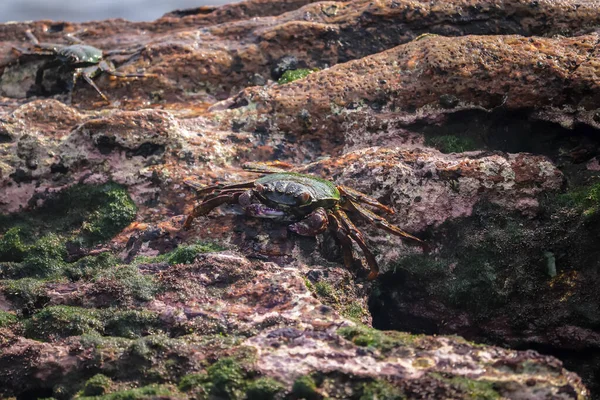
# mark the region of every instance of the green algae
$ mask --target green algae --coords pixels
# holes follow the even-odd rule
[[[219,360],[208,368],[207,369],[207,376],[210,383],[210,394],[217,396],[222,396],[228,398],[241,398],[245,381],[245,373],[238,361],[232,358],[224,358]]]
[[[14,227],[6,231],[4,235],[0,239],[0,261],[18,262],[22,261],[24,257],[27,250],[27,246],[23,242],[20,235],[20,227]]]
[[[360,393],[360,397],[358,397],[358,400],[371,400],[375,399],[380,400],[402,400],[407,398],[402,391],[398,388],[383,380],[377,380],[361,384]]]
[[[104,332],[108,335],[129,338],[133,339],[161,332],[163,326],[157,313],[151,311],[139,310],[126,310],[124,311],[110,312],[105,319],[104,328]]]
[[[34,245],[30,246],[19,270],[18,275],[22,277],[47,277],[59,274],[66,265],[65,258],[67,253],[64,245],[64,241],[58,236],[54,234],[48,234],[37,241]]]
[[[119,260],[112,254],[107,252],[94,256],[87,256],[80,259],[73,263],[67,264],[64,269],[64,274],[70,281],[89,280],[99,275],[100,272],[106,270],[119,264]]]
[[[344,285],[336,288],[331,283],[324,281],[315,282],[314,284],[305,278],[304,282],[308,289],[318,298],[324,303],[338,310],[343,316],[352,320],[355,322],[360,323],[364,322],[369,319],[369,311],[360,303],[353,300],[352,297],[348,291],[344,292],[348,287]]]
[[[503,398],[496,389],[496,383],[491,381],[472,379],[460,376],[454,376],[448,377],[439,373],[431,373],[428,375],[438,380],[449,384],[453,387],[461,391],[465,396],[460,398],[479,400],[497,400]]]
[[[322,395],[318,392],[317,385],[314,379],[310,376],[301,376],[294,381],[292,388],[292,394],[299,398],[309,400],[314,400],[321,399]]]
[[[331,301],[337,302],[338,300],[336,295],[335,290],[332,285],[327,282],[323,281],[318,281],[320,282],[316,282],[313,286],[314,290],[317,295],[330,300]]]
[[[285,71],[278,81],[278,84],[282,85],[304,78],[317,70],[313,69],[297,69],[295,70],[289,70]]]
[[[97,333],[103,331],[103,323],[97,310],[81,308],[82,307],[61,306],[49,306],[36,313],[29,319],[24,322],[25,336],[33,339],[49,341],[54,339],[80,335]]]
[[[151,301],[160,289],[158,284],[152,276],[141,274],[137,267],[130,265],[102,270],[92,281],[103,284],[113,295],[113,305],[117,305],[125,303],[130,299],[142,301]]]
[[[9,230],[18,228],[25,242],[33,243],[38,238],[50,233],[63,237],[76,238],[86,245],[90,245],[104,241],[111,238],[134,220],[137,210],[125,187],[114,183],[108,183],[103,185],[74,185],[58,193],[49,195],[44,201],[44,205],[33,210],[29,211],[0,216],[0,233],[6,234]]]
[[[0,310],[0,328],[10,328],[17,324],[19,320],[17,316],[11,313],[4,311]]]
[[[88,216],[82,225],[82,232],[93,242],[100,242],[111,238],[132,222],[135,218],[137,212],[137,208],[135,204],[131,199],[126,189],[117,185],[107,185],[91,194],[99,195],[104,204],[100,206]],[[89,191],[84,193],[86,197],[84,200],[91,200]]]
[[[123,390],[103,395],[90,397],[86,396],[77,397],[78,399],[111,400],[139,400],[144,399],[167,398],[171,399],[184,398],[176,389],[171,386],[167,385],[152,384],[138,388]]]
[[[100,396],[106,394],[110,389],[112,384],[112,380],[108,377],[102,374],[97,374],[87,380],[81,393],[82,396]]]
[[[266,377],[262,377],[248,383],[246,391],[246,396],[247,400],[272,400],[276,398],[277,394],[285,391],[285,386],[280,382],[272,378]]]
[[[200,254],[212,252],[217,252],[225,250],[226,248],[216,243],[204,242],[199,241],[195,243],[187,245],[181,245],[169,252],[156,256],[151,257],[145,256],[141,256],[137,257],[132,261],[131,265],[138,265],[146,263],[158,263],[165,262],[170,265],[181,264],[189,264],[193,263],[198,255]]]
[[[347,305],[341,310],[341,314],[345,317],[357,323],[359,323],[370,315],[368,311],[361,305],[357,303],[352,303]]]
[[[441,153],[460,153],[468,151],[476,150],[477,148],[476,144],[474,140],[468,137],[463,137],[452,135],[431,136],[428,135],[425,141],[425,145],[438,149]]]
[[[557,197],[557,202],[559,205],[573,208],[581,212],[584,217],[592,217],[598,215],[598,211],[600,211],[600,182],[585,186],[576,188],[562,194]]]
[[[384,353],[388,352],[395,348],[413,344],[417,340],[419,340],[419,335],[414,335],[403,332],[393,331],[381,331],[362,325],[357,325],[355,326],[351,326],[343,327],[337,330],[337,333],[344,338],[354,343],[355,345],[363,347],[372,347],[377,349]]]
[[[23,279],[11,280],[6,280],[0,281],[0,287],[2,292],[18,310],[32,310],[41,307],[47,300],[44,290],[45,281],[31,278],[21,278]]]
[[[285,386],[276,380],[268,377],[257,377],[251,366],[254,361],[254,352],[246,352],[239,348],[237,354],[231,357],[221,358],[206,368],[206,372],[189,374],[183,377],[180,381],[178,387],[181,391],[194,394],[201,397],[256,400],[261,399],[275,399],[277,394],[285,391]]]
[[[34,314],[28,319],[24,321],[25,331],[25,336],[34,339],[48,341],[53,339],[79,335],[100,335],[115,336],[133,339],[159,333],[166,329],[161,322],[157,313],[151,311],[139,310],[97,309],[61,305],[46,307]]]

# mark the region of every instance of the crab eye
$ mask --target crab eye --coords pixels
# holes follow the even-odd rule
[[[306,192],[302,192],[297,196],[298,198],[299,204],[306,204],[310,201],[311,197],[310,193]]]

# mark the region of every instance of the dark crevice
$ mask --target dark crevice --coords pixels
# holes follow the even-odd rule
[[[504,108],[499,108],[489,112],[478,110],[466,110],[448,114],[442,124],[436,126],[426,122],[419,122],[409,126],[410,130],[424,134],[427,140],[431,140],[436,137],[451,136],[462,140],[468,144],[468,148],[459,150],[467,151],[472,150],[479,150],[498,151],[508,153],[529,153],[546,156],[555,161],[578,163],[587,161],[600,153],[600,136],[598,130],[588,125],[578,124],[572,129],[567,129],[556,123],[532,119],[530,110],[508,110]]]

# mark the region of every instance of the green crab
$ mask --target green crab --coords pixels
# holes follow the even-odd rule
[[[292,221],[288,228],[292,232],[305,236],[315,236],[329,229],[333,231],[342,249],[344,263],[348,268],[353,264],[352,241],[356,242],[361,249],[370,269],[367,279],[372,280],[378,276],[379,268],[375,258],[367,246],[363,235],[349,218],[347,212],[358,214],[374,225],[394,235],[420,242],[420,239],[404,231],[360,204],[366,204],[389,214],[394,214],[393,210],[371,197],[346,186],[336,184],[314,176],[293,172],[267,165],[250,164],[243,167],[247,170],[266,174],[258,179],[250,181],[223,185],[203,186],[191,181],[185,181],[186,184],[196,189],[202,200],[184,222],[183,229],[189,229],[194,218],[208,214],[215,208],[223,204],[240,204],[247,215],[255,217]]]
[[[12,48],[22,55],[31,55],[52,57],[49,61],[44,64],[37,70],[35,84],[40,90],[45,91],[43,86],[44,72],[49,69],[58,68],[66,71],[73,72],[72,80],[69,84],[69,89],[71,92],[80,76],[97,91],[96,92],[110,105],[110,100],[98,87],[94,82],[93,78],[103,72],[116,77],[152,77],[157,75],[151,74],[127,74],[116,71],[114,66],[108,61],[104,57],[103,51],[95,47],[83,44],[81,40],[71,35],[66,35],[66,39],[70,41],[71,45],[50,44],[40,43],[31,31],[27,30],[26,35],[33,45],[33,50],[24,49],[17,47]],[[115,54],[119,52],[114,52],[110,54]]]

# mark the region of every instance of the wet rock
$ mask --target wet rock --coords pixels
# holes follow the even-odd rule
[[[103,21],[81,24],[44,21],[0,25],[0,148],[0,389],[5,396],[66,398],[104,394],[182,398],[590,398],[586,385],[598,396],[598,239],[600,208],[598,118],[598,4],[586,1],[456,0],[444,2],[372,1],[328,2],[255,0],[231,5],[175,11],[153,22]],[[294,171],[314,175],[361,191],[396,210],[385,218],[423,240],[423,244],[399,240],[350,213],[382,270],[379,280],[368,282],[359,246],[353,250],[354,260],[347,270],[334,234],[303,238],[290,232],[286,222],[248,218],[238,205],[224,205],[195,220],[188,232],[180,228],[198,199],[192,186],[255,180],[258,175],[240,167],[253,161],[282,161],[295,165]],[[68,32],[103,50],[120,72],[157,74],[133,79],[99,76],[94,80],[112,101],[107,105],[89,85],[79,82],[70,93],[58,87],[46,98],[31,89],[42,60],[34,55],[20,56],[12,47],[23,47],[27,28],[45,42],[64,43]],[[47,71],[43,84],[59,87],[59,71]],[[287,70],[297,76],[275,83]],[[478,345],[448,334],[487,344]]]

